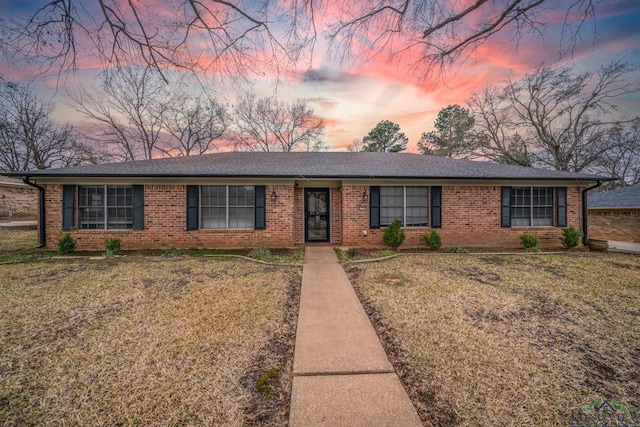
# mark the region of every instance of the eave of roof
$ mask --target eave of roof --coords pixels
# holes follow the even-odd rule
[[[584,182],[609,181],[613,178],[484,162],[453,159],[405,153],[338,153],[334,152],[314,153],[217,153],[193,157],[169,158],[130,162],[8,173],[11,177],[70,177],[111,178],[138,177],[143,178],[227,178],[231,177],[244,178],[334,179],[433,179],[474,180],[526,180],[530,181],[569,180]]]

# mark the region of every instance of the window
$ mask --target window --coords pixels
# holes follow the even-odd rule
[[[510,202],[511,206],[511,226],[553,226],[553,217],[554,199],[553,188],[525,187],[515,187],[511,189],[511,198]]]
[[[424,227],[428,226],[429,218],[429,187],[415,187],[391,186],[389,187],[380,187],[380,225],[385,226],[390,225],[395,219],[400,219],[405,227]]]
[[[133,228],[133,188],[130,186],[103,186],[78,186],[78,216],[80,229],[128,229]]]
[[[201,214],[201,228],[217,229],[238,228],[254,228],[255,220],[255,188],[252,186],[202,186],[200,192]]]

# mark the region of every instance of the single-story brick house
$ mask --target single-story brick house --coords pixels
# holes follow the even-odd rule
[[[433,229],[439,230],[444,246],[519,246],[519,235],[528,231],[540,238],[543,246],[558,246],[562,226],[584,227],[585,209],[583,200],[586,189],[608,178],[574,173],[405,153],[359,153],[337,152],[303,153],[269,153],[230,152],[193,156],[11,173],[40,188],[41,203],[40,239],[46,248],[55,248],[61,230],[71,230],[80,249],[102,249],[106,238],[121,238],[123,248],[214,247],[291,247],[317,242],[346,246],[383,246],[384,227],[396,219],[402,220],[407,234],[405,246],[421,246],[420,236]]]
[[[635,184],[617,189],[588,195],[588,217],[590,232],[590,238],[603,240],[607,240],[636,243],[640,243],[640,184]]]

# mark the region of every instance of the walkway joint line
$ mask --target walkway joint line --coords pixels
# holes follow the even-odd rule
[[[362,375],[367,375],[386,374],[395,373],[395,370],[365,370],[361,371],[346,371],[324,372],[314,372],[294,373],[293,377],[306,377],[329,376],[339,376]]]

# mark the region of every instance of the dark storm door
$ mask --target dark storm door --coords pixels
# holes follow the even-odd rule
[[[304,205],[305,213],[305,241],[310,242],[329,242],[330,238],[329,223],[330,225],[329,208],[329,189],[305,189],[304,193],[305,201]]]

